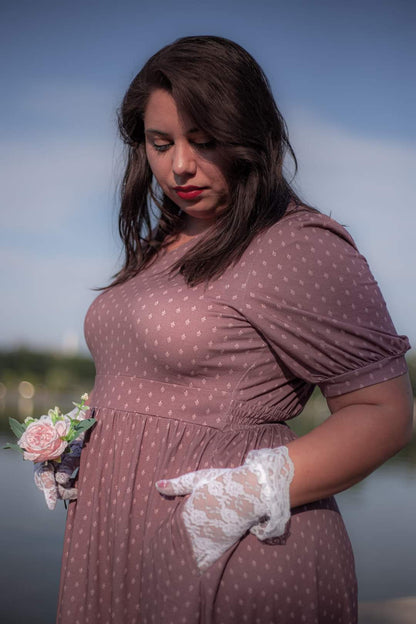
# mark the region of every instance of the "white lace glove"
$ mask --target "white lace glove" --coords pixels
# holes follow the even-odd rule
[[[52,461],[37,463],[34,466],[34,480],[37,487],[44,493],[46,503],[50,511],[54,509],[58,499],[67,500],[73,500],[77,498],[77,488],[73,486],[75,475],[72,476],[74,472],[79,466],[84,434],[83,433],[69,445],[71,452],[64,454],[61,462]]]
[[[195,471],[170,480],[159,481],[155,484],[159,492],[166,495],[190,495],[183,508],[183,520],[191,541],[194,556],[200,570],[204,571],[250,530],[260,541],[283,535],[290,515],[289,487],[295,471],[286,446],[281,446],[274,449],[263,449],[250,451],[243,466],[233,469],[211,469]]]

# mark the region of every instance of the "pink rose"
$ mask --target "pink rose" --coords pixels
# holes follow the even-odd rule
[[[64,451],[69,443],[61,438],[67,435],[70,427],[70,422],[65,420],[59,420],[54,425],[49,417],[42,417],[40,420],[29,424],[26,430],[18,441],[18,445],[24,450],[24,459],[36,462],[58,459]]]

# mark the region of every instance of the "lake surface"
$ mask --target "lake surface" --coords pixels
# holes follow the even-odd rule
[[[66,511],[61,501],[53,512],[48,510],[42,496],[33,483],[33,467],[31,462],[24,462],[19,454],[10,450],[0,450],[1,516],[0,521],[1,551],[0,579],[1,595],[0,621],[4,624],[21,624],[26,621],[35,624],[54,624]],[[336,497],[345,521],[354,549],[361,601],[379,600],[416,595],[416,439],[411,446],[390,460],[364,481]],[[0,434],[0,446],[13,439],[6,434]]]

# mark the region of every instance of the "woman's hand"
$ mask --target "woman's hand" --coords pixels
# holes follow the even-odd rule
[[[163,495],[190,495],[183,508],[183,519],[190,538],[196,563],[201,571],[205,571],[211,565],[250,530],[263,540],[271,536],[267,527],[272,526],[273,537],[283,534],[290,514],[290,508],[288,494],[289,484],[293,474],[293,468],[285,447],[249,452],[245,465],[232,469],[209,469],[188,473],[174,479],[156,482],[156,487]],[[258,524],[267,519],[271,520],[264,525]],[[277,498],[280,502],[276,510],[276,503]]]
[[[77,489],[74,485],[74,471],[79,467],[82,444],[82,440],[78,439],[70,444],[71,452],[64,454],[60,463],[53,461],[38,463],[34,465],[34,480],[37,487],[43,492],[47,506],[52,511],[55,507],[58,499],[67,500],[73,500],[77,498]]]

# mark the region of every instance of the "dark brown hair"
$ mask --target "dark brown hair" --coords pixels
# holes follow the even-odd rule
[[[230,206],[217,219],[209,234],[183,256],[173,268],[181,272],[188,284],[192,285],[215,278],[239,258],[256,234],[280,219],[284,214],[290,201],[301,202],[282,173],[284,157],[288,152],[297,168],[295,155],[289,142],[286,124],[275,103],[267,78],[252,56],[239,45],[229,40],[213,36],[193,36],[179,39],[153,55],[133,80],[124,97],[119,113],[119,130],[129,152],[121,190],[121,207],[119,217],[119,230],[125,249],[124,266],[114,277],[113,285],[121,283],[132,277],[149,264],[170,240],[180,232],[183,218],[180,209],[157,188],[145,154],[144,111],[151,92],[162,87],[173,96],[179,109],[186,113],[200,129],[213,139],[224,163],[224,172],[230,191]],[[152,202],[159,211],[156,228],[152,229]]]

